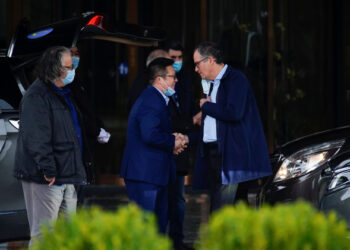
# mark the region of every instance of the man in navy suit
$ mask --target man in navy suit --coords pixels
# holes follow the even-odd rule
[[[183,150],[188,140],[181,134],[172,134],[171,119],[170,113],[168,107],[169,98],[175,93],[174,89],[176,81],[177,82],[172,60],[165,58],[156,58],[149,66],[149,76],[151,85],[144,90],[133,106],[130,113],[128,122],[127,141],[122,163],[121,174],[125,181],[128,193],[129,199],[135,202],[144,209],[155,213],[158,220],[159,231],[165,234],[167,221],[168,201],[168,184],[175,180],[176,170],[173,154],[178,154]]]
[[[267,176],[272,174],[267,147],[259,114],[253,92],[247,79],[242,73],[223,63],[223,53],[216,43],[204,42],[197,46],[194,51],[193,58],[196,72],[200,75],[202,79],[207,80],[209,92],[208,97],[200,99],[200,105],[202,112],[202,134],[200,140],[200,156],[199,160],[203,163],[207,163],[207,169],[195,170],[195,178],[207,178],[209,182],[211,206],[211,212],[216,210],[227,204],[233,204],[238,186],[238,183],[256,179]],[[196,167],[202,165],[196,163]]]

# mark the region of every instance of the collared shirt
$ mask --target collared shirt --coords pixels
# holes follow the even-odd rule
[[[204,120],[203,135],[203,141],[207,143],[210,142],[216,142],[217,140],[216,120],[216,119],[208,115],[207,115]],[[222,77],[226,71],[227,67],[227,65],[225,65],[221,71],[219,73],[213,82],[213,89],[210,95],[211,101],[212,103],[216,103],[216,98],[218,89],[220,85],[220,82]]]
[[[166,105],[168,105],[169,99],[170,98],[166,96],[162,91],[157,88],[153,86],[160,94],[161,92],[161,94],[165,100],[166,101]]]

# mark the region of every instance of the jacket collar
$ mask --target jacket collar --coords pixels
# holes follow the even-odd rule
[[[168,105],[169,99],[170,98],[165,95],[158,89],[152,85],[150,87],[154,90],[161,99],[164,100],[165,104]]]
[[[227,68],[221,79],[222,80],[224,80],[232,70],[231,65],[230,67],[227,63],[226,66],[227,64]]]
[[[228,66],[226,63],[224,66],[213,81],[215,82],[216,81],[221,81],[221,80],[227,71]]]
[[[64,99],[63,93],[61,93],[57,90],[55,89],[58,88],[53,83],[49,82],[45,82],[39,79],[40,83],[46,88],[47,88],[49,92],[50,91],[57,96],[60,102],[67,107],[68,107],[68,105]],[[69,92],[66,94],[69,94],[70,90]]]

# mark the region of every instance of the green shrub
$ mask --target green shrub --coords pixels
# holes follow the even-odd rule
[[[78,211],[78,213],[67,218],[59,218],[53,226],[45,225],[42,228],[42,237],[40,241],[36,241],[32,250],[53,250],[57,249],[76,250],[90,250],[94,249],[105,250],[116,250],[120,249],[127,250],[165,250],[172,249],[170,240],[164,236],[158,234],[155,217],[153,214],[144,212],[135,205],[132,204],[121,208],[116,212],[107,212],[95,207],[90,209],[82,210]]]
[[[212,215],[207,225],[202,225],[200,231],[200,238],[196,245],[196,250],[224,250],[243,249],[262,250],[266,249],[271,250],[333,250],[350,249],[348,234],[345,222],[338,220],[333,212],[327,215],[317,211],[307,203],[302,202],[298,202],[293,204],[283,204],[273,207],[265,206],[259,209],[253,209],[242,203],[234,207],[226,207]]]

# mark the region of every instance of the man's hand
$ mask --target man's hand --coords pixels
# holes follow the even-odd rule
[[[204,98],[200,99],[200,108],[202,108],[203,104],[207,102],[210,102],[211,101],[210,97],[206,97],[208,98]]]
[[[193,118],[193,124],[196,125],[201,126],[202,112],[198,112],[195,116],[193,116],[192,120]]]
[[[48,185],[48,186],[52,186],[53,185],[55,181],[55,177],[49,178],[44,175],[45,180],[50,183]]]
[[[186,147],[187,147],[188,142],[189,144],[189,140],[188,136],[180,133],[179,132],[178,136],[183,142]]]
[[[177,155],[183,151],[186,148],[189,141],[188,136],[180,133],[173,133],[173,134],[175,137],[175,143],[173,152],[176,156]]]

